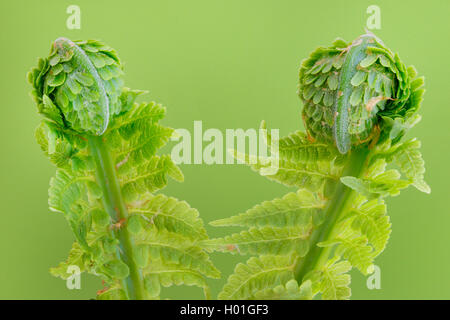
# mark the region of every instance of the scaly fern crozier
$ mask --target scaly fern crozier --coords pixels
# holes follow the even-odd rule
[[[423,95],[423,78],[417,78],[414,67],[407,68],[374,34],[364,34],[351,43],[338,39],[329,47],[319,47],[301,64],[300,73],[299,95],[304,105],[302,114],[307,133],[298,131],[279,140],[279,171],[266,177],[285,185],[299,188],[297,192],[292,192],[279,199],[264,202],[239,215],[212,222],[213,226],[241,226],[249,229],[223,238],[203,241],[203,246],[210,250],[255,255],[244,264],[238,264],[219,295],[220,299],[310,299],[320,294],[323,299],[345,299],[350,297],[350,277],[347,273],[353,266],[365,274],[372,272],[374,259],[384,250],[391,231],[390,219],[386,214],[385,197],[398,195],[400,190],[411,184],[421,191],[429,193],[430,189],[423,179],[425,168],[419,149],[421,143],[415,139],[402,141],[403,135],[421,119],[417,114]],[[259,157],[256,164],[252,164],[250,155],[234,154],[263,175],[272,162]],[[392,163],[402,172],[404,177],[394,168],[387,168]],[[272,144],[271,137],[267,136],[268,145]]]
[[[83,271],[99,276],[107,285],[98,295],[98,299],[157,299],[160,294],[160,287],[181,284],[200,286],[209,297],[205,277],[219,278],[219,273],[197,241],[209,238],[197,211],[184,202],[155,192],[166,186],[169,177],[179,181],[183,180],[182,172],[167,155],[157,156],[155,152],[166,143],[174,131],[157,123],[165,116],[165,108],[152,102],[139,104],[134,101],[143,91],[129,89],[123,86],[121,63],[115,51],[99,41],[72,41],[60,37],[52,45],[49,57],[40,59],[37,67],[29,73],[28,78],[33,87],[32,93],[40,114],[45,117],[36,131],[36,138],[43,151],[58,168],[55,177],[51,179],[49,193],[50,210],[64,213],[76,238],[67,260],[51,270],[51,274],[66,279],[69,275],[66,269],[71,265],[76,265]]]

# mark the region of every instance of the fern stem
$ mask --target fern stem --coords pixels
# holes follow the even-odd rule
[[[120,187],[115,167],[109,151],[101,136],[89,136],[89,146],[95,161],[97,181],[102,189],[103,193],[103,202],[105,209],[112,218],[115,222],[124,221],[128,218],[128,212],[122,196]],[[129,276],[121,282],[128,299],[137,300],[141,300],[145,298],[145,293],[142,274],[135,262],[133,258],[134,245],[133,240],[125,225],[119,228],[115,233],[119,241],[119,254],[122,260],[129,268]]]
[[[327,261],[332,250],[332,247],[320,247],[316,244],[330,239],[334,236],[333,232],[341,216],[347,211],[348,207],[352,202],[353,198],[356,194],[353,190],[338,181],[333,194],[326,209],[325,217],[325,221],[319,228],[315,230],[311,236],[310,245],[310,250],[306,256],[298,260],[294,270],[296,279],[300,284],[307,274],[311,271],[320,269]],[[349,155],[349,158],[343,172],[343,176],[347,176],[360,177],[364,173],[367,166],[370,151],[367,147],[353,150]]]

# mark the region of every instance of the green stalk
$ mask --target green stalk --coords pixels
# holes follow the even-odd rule
[[[105,209],[114,221],[127,221],[128,213],[125,203],[122,196],[119,182],[117,176],[116,170],[109,151],[101,136],[91,136],[88,138],[90,151],[94,158],[96,166],[96,173],[97,181],[103,192],[103,202]],[[134,243],[132,238],[127,229],[125,224],[116,231],[116,235],[120,243],[119,248],[119,254],[122,260],[129,268],[129,276],[123,280],[123,287],[128,299],[137,300],[141,300],[145,298],[145,292],[142,274],[140,270],[133,259]]]
[[[356,194],[352,189],[346,186],[341,181],[336,181],[335,191],[326,209],[325,220],[321,226],[312,233],[310,243],[310,250],[306,256],[298,260],[294,270],[296,279],[300,284],[306,275],[311,271],[320,269],[325,264],[329,257],[332,247],[320,247],[316,244],[331,239],[334,235],[337,223],[342,215],[346,212]],[[361,177],[366,169],[370,151],[366,146],[365,148],[356,149],[351,151],[348,161],[343,171],[343,176]]]

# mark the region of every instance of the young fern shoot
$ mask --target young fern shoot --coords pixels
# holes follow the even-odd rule
[[[50,55],[39,60],[38,66],[27,75],[33,87],[32,93],[39,112],[44,118],[36,131],[36,138],[43,151],[57,168],[56,175],[51,179],[49,193],[50,210],[64,213],[76,239],[66,261],[51,270],[51,274],[65,279],[70,276],[67,267],[74,265],[101,278],[106,287],[98,292],[98,299],[159,299],[161,286],[180,285],[193,285],[203,288],[207,299],[210,293],[205,278],[218,278],[220,275],[207,254],[197,243],[208,238],[198,212],[185,202],[156,193],[167,185],[169,177],[178,181],[183,181],[183,174],[167,155],[158,156],[155,152],[167,143],[174,130],[158,123],[165,116],[165,108],[155,103],[135,103],[136,97],[145,92],[124,87],[122,65],[115,51],[105,44],[95,40],[73,41],[59,37],[52,45]]]
[[[324,299],[347,299],[351,296],[349,270],[354,267],[365,275],[372,272],[374,260],[385,248],[391,232],[391,224],[386,212],[385,197],[398,195],[400,190],[412,185],[422,192],[430,193],[430,189],[424,181],[424,162],[419,150],[420,142],[415,139],[403,140],[404,134],[420,120],[418,113],[424,91],[424,78],[418,78],[414,67],[407,67],[374,35],[368,32],[350,43],[338,39],[329,47],[320,47],[302,62],[299,75],[299,95],[304,105],[302,115],[307,133],[297,131],[279,140],[279,169],[276,174],[265,176],[269,179],[299,189],[279,199],[264,202],[239,215],[211,222],[215,226],[238,226],[248,229],[219,239],[203,240],[203,246],[209,250],[253,255],[247,262],[238,264],[219,295],[220,299],[311,299],[318,296]],[[250,156],[236,153],[236,157],[246,162],[260,174],[270,161],[261,157],[256,164],[250,163]],[[272,144],[271,137],[267,135],[267,144]]]

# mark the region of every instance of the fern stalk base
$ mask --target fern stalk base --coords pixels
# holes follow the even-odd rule
[[[316,244],[328,240],[334,236],[335,227],[340,218],[348,209],[348,205],[352,203],[353,197],[357,194],[351,189],[338,180],[335,185],[335,190],[326,210],[325,216],[325,220],[321,226],[312,233],[309,245],[311,249],[305,257],[299,258],[294,270],[296,280],[301,283],[307,274],[313,270],[318,270],[326,263],[333,248],[331,247],[320,247]],[[349,154],[349,158],[343,172],[343,176],[347,176],[360,177],[367,167],[368,159],[371,151],[363,147],[359,149],[355,149]]]
[[[121,194],[121,191],[114,164],[109,151],[106,146],[101,136],[90,136],[88,139],[90,148],[96,164],[97,180],[103,192],[103,203],[106,210],[113,220],[117,222],[124,221],[128,218],[128,212],[124,201]],[[128,299],[137,300],[141,300],[145,298],[145,289],[142,274],[135,262],[133,256],[134,245],[133,240],[125,225],[121,227],[115,232],[116,236],[120,243],[118,254],[122,260],[129,268],[129,275],[122,283],[123,287]]]

